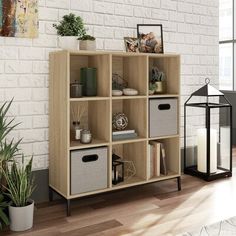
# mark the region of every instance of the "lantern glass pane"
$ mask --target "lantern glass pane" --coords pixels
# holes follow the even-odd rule
[[[205,121],[206,123],[206,119],[205,114],[206,116],[205,108],[200,107],[186,107],[186,136],[186,167],[192,167],[198,169],[199,160],[202,161],[198,157],[199,154],[202,155],[201,148],[201,146],[206,146],[206,139],[201,138],[202,134],[204,137],[204,131],[206,126]],[[200,144],[200,152],[198,152],[199,147],[198,147]]]
[[[218,110],[219,117],[218,120],[218,137],[217,142],[218,146],[217,153],[217,165],[219,170],[230,170],[231,156],[231,135],[230,116],[230,108],[228,107],[224,107],[216,110]],[[216,122],[217,122],[216,118],[214,117],[215,113],[214,109],[213,108],[211,112],[215,123]]]

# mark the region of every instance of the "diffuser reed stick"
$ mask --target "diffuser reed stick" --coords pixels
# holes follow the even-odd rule
[[[83,117],[86,108],[85,103],[76,103],[72,104],[71,110],[72,120],[74,122],[80,122],[82,117]]]

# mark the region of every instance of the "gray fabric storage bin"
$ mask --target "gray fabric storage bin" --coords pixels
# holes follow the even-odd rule
[[[71,194],[77,194],[97,190],[107,188],[108,176],[107,178],[108,173],[107,148],[108,147],[103,147],[99,148],[94,148],[71,151]]]
[[[175,98],[170,98],[166,99],[150,99],[149,102],[149,137],[153,138],[154,137],[173,135],[177,134],[177,99]]]

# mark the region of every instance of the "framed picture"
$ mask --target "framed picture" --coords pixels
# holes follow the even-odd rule
[[[138,38],[128,37],[124,37],[124,41],[126,50],[126,52],[139,52],[139,42]]]
[[[38,23],[39,25],[38,16],[38,0],[0,0],[0,36],[7,37],[31,38],[38,38]]]
[[[162,25],[160,24],[138,24],[137,27],[137,33],[139,41],[139,51],[145,53],[164,53],[163,36]]]

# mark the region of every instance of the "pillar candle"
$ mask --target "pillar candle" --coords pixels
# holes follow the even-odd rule
[[[198,171],[205,173],[207,173],[207,133],[206,128],[202,128],[197,130],[197,150],[198,148],[197,155],[197,167]],[[217,171],[217,131],[214,129],[210,129],[210,173],[213,173]]]

